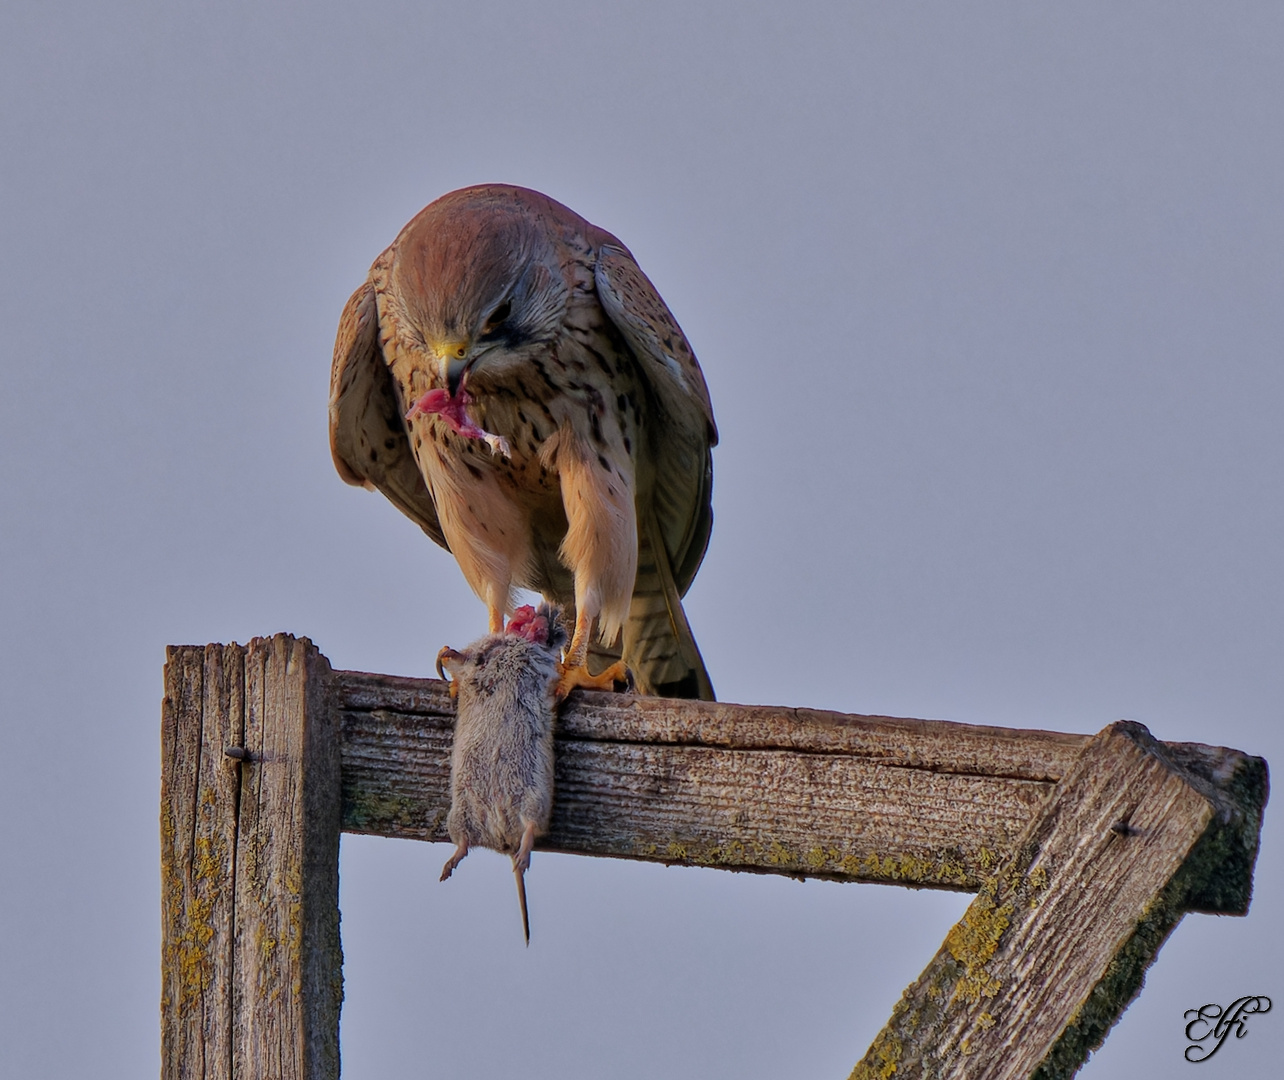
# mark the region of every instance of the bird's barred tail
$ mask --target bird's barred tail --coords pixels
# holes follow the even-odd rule
[[[628,618],[623,630],[623,659],[635,677],[639,692],[658,696],[714,700],[713,687],[683,610],[668,557],[653,517],[639,522],[639,546],[637,576]]]

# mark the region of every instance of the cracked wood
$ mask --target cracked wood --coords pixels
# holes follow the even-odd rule
[[[1088,737],[928,721],[852,716],[813,710],[757,707],[587,693],[575,696],[559,717],[555,806],[551,830],[540,846],[546,850],[717,866],[731,869],[974,890],[1026,826]],[[343,734],[344,830],[445,841],[453,709],[443,682],[340,671],[332,676]]]
[[[162,719],[161,855],[162,859],[162,1077],[166,1080],[231,1080],[235,1077],[273,1077],[282,1080],[336,1080],[339,1074],[338,1023],[342,976],[338,921],[339,753],[326,691],[329,666],[309,641],[279,635],[240,646],[181,647],[168,649]],[[245,749],[240,761],[225,754],[228,747]]]

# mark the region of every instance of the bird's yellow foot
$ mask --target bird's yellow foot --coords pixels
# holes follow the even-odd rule
[[[456,665],[463,660],[463,655],[448,646],[443,646],[437,655],[436,669],[440,678],[448,681],[449,690],[452,700],[456,699],[458,695],[458,686],[455,680],[452,665]]]
[[[635,682],[624,661],[618,661],[597,675],[590,674],[586,664],[574,665],[560,664],[561,673],[556,692],[557,700],[562,700],[574,689],[581,687],[588,689],[612,691],[617,684],[622,684],[631,689]]]

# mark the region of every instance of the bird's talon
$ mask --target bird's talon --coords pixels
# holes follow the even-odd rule
[[[436,660],[436,669],[440,678],[447,681],[450,695],[453,700],[457,699],[458,691],[457,683],[448,673],[451,664],[460,662],[463,658],[461,654],[448,646],[443,646],[439,651]]]
[[[625,684],[631,691],[635,685],[632,674],[622,660],[618,661],[597,675],[590,674],[586,664],[573,666],[561,665],[561,676],[557,685],[556,696],[558,701],[565,699],[573,689],[582,688],[604,691],[613,691],[617,683]]]

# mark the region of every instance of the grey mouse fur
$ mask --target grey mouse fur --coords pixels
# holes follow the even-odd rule
[[[545,604],[538,609],[522,608],[515,613],[507,631],[486,635],[460,652],[445,647],[438,655],[438,671],[444,677],[449,674],[457,708],[451,763],[451,808],[446,822],[449,836],[458,847],[443,869],[440,880],[446,880],[473,845],[488,848],[512,856],[526,942],[530,937],[524,878],[535,839],[547,832],[552,810],[554,779],[554,751],[553,738],[560,651],[567,638],[558,609]]]

